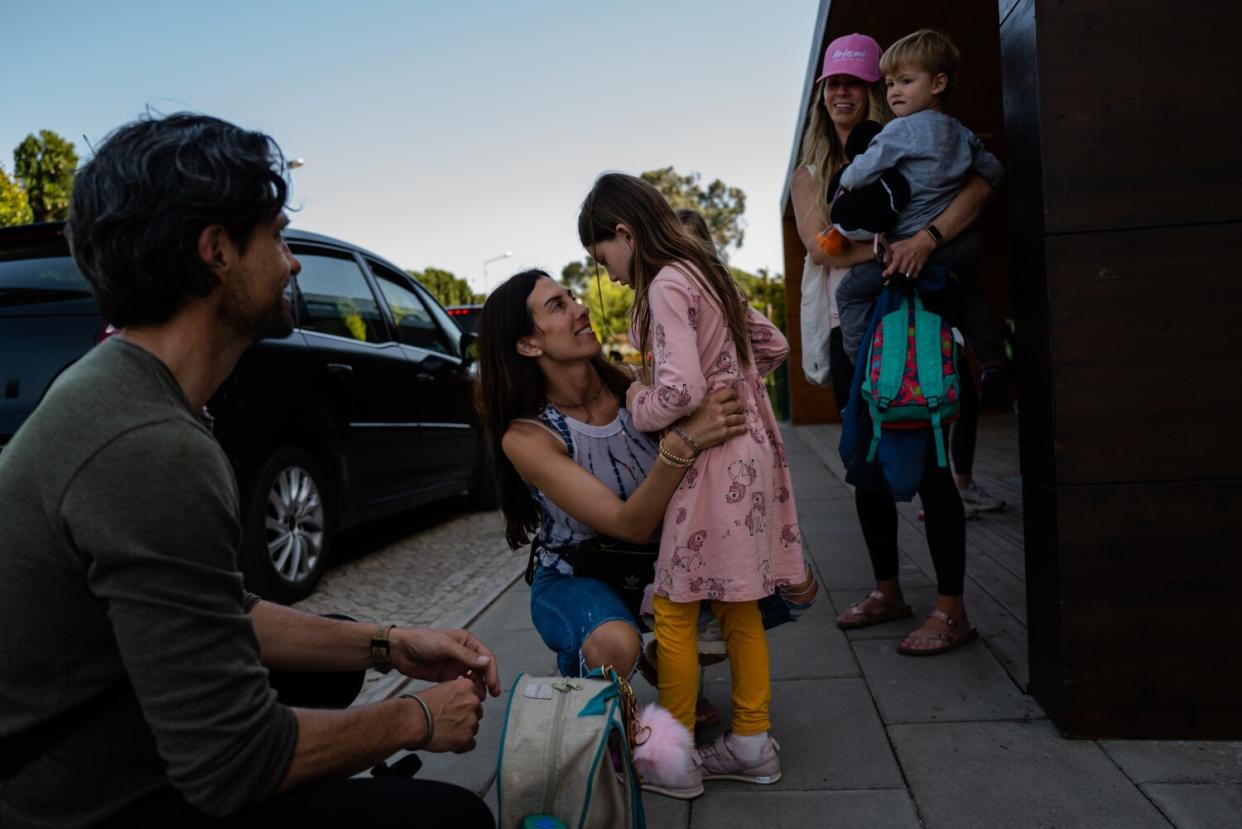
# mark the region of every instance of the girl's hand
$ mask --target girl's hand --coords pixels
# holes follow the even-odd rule
[[[627,389],[626,394],[626,409],[631,412],[635,412],[635,399],[637,395],[651,387],[640,380],[634,380]]]
[[[746,420],[735,388],[728,387],[715,391],[706,397],[694,413],[678,422],[678,426],[697,443],[700,449],[707,449],[746,432]]]

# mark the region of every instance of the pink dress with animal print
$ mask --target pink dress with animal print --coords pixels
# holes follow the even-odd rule
[[[729,385],[737,388],[749,431],[701,454],[673,496],[664,519],[654,592],[678,603],[706,599],[735,602],[756,600],[772,594],[777,585],[804,579],[802,547],[787,459],[762,377],[786,359],[789,343],[771,322],[749,307],[747,319],[753,364],[743,369],[722,312],[701,286],[676,267],[664,267],[649,286],[652,333],[653,384],[634,396],[630,414],[637,428],[658,432],[694,410],[706,394]],[[631,330],[631,341],[639,342],[638,332]]]

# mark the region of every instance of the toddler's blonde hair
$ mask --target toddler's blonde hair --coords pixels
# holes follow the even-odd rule
[[[897,40],[880,57],[880,69],[887,75],[895,74],[902,66],[913,66],[928,72],[933,76],[944,73],[947,78],[946,88],[939,96],[942,103],[947,103],[954,85],[960,57],[958,49],[947,35],[932,29],[921,29]]]

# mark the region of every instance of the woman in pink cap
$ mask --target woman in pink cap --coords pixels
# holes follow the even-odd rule
[[[819,279],[825,282],[829,303],[828,320],[823,319],[822,308],[808,307],[804,297],[803,327],[829,325],[826,347],[803,354],[804,369],[813,383],[831,382],[838,407],[844,411],[854,369],[844,350],[834,299],[835,288],[851,266],[870,260],[874,254],[870,243],[850,243],[840,255],[830,256],[817,244],[816,235],[829,228],[828,183],[846,162],[844,147],[851,130],[865,119],[885,123],[893,117],[887,105],[879,62],[882,49],[874,39],[857,33],[834,39],[826,49],[802,146],[802,163],[794,175],[791,192],[798,232],[808,252],[803,277],[804,292]],[[838,626],[845,629],[859,628],[912,616],[912,610],[904,599],[898,578],[897,507],[889,495],[859,490],[855,492],[856,509],[873,566],[877,589],[838,616]],[[973,637],[961,596],[938,596],[936,611],[900,645],[899,652],[914,655],[932,655],[949,651]],[[990,198],[992,188],[982,179],[972,175],[958,195],[934,222],[946,242],[972,225]],[[935,547],[937,567],[960,572],[964,567],[964,520],[960,509],[953,511],[948,526],[938,526],[935,540],[929,526],[929,546]],[[917,277],[937,244],[923,233],[891,245],[885,277],[897,272]]]

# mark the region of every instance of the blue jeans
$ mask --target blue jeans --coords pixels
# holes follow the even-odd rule
[[[544,642],[556,655],[560,675],[579,677],[589,672],[582,650],[584,642],[601,624],[611,621],[623,621],[641,631],[638,621],[614,590],[598,580],[561,574],[555,568],[539,565],[534,573],[531,588],[531,619]]]

